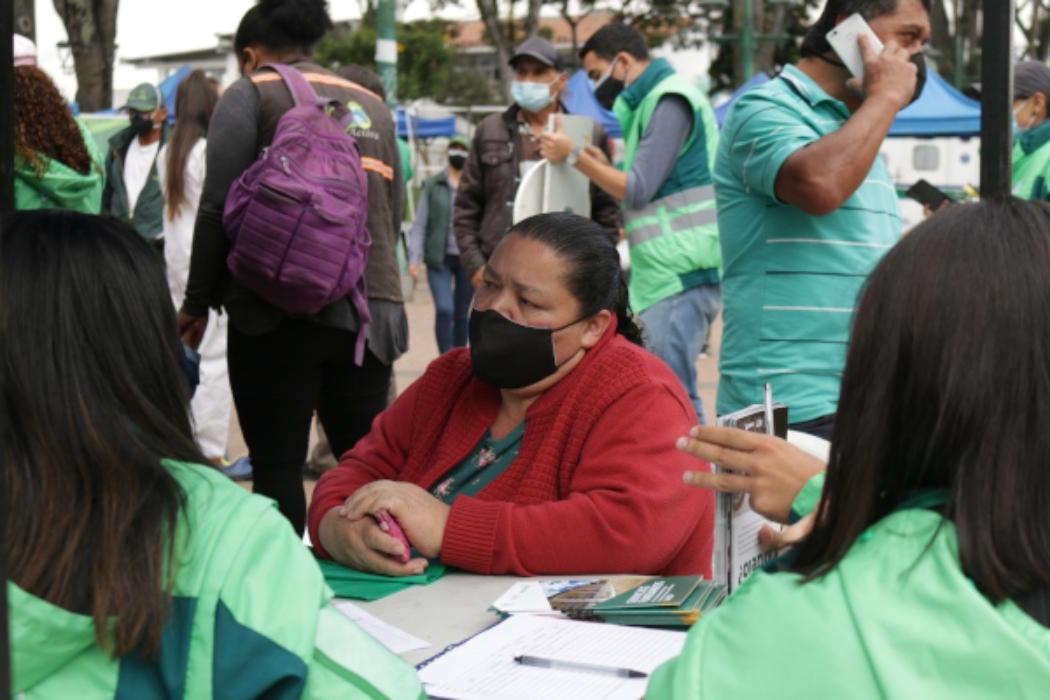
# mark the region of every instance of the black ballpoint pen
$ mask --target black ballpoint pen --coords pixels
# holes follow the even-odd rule
[[[533,656],[524,655],[513,658],[515,662],[521,665],[558,670],[564,670],[596,673],[624,678],[647,678],[648,674],[638,670],[559,660]]]

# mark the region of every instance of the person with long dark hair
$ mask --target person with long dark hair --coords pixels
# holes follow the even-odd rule
[[[419,574],[436,557],[449,566],[484,574],[589,573],[619,571],[642,573],[711,574],[713,505],[711,494],[679,488],[677,476],[694,462],[674,449],[674,439],[696,420],[688,397],[669,367],[641,347],[641,334],[628,308],[627,289],[614,245],[601,225],[573,214],[555,213],[528,218],[510,229],[489,260],[469,318],[470,346],[445,353],[377,419],[374,430],[318,481],[310,508],[310,535],[320,553],[357,569],[392,575]],[[399,564],[402,544],[381,530],[372,516],[385,509],[396,519],[421,557]]]
[[[367,433],[375,416],[387,406],[394,361],[407,349],[408,331],[396,252],[404,194],[392,112],[375,94],[313,63],[308,57],[311,47],[333,26],[324,0],[261,0],[242,17],[233,41],[243,77],[224,91],[209,127],[207,171],[195,232],[189,279],[179,318],[180,330],[199,336],[211,308],[224,308],[229,317],[227,359],[235,406],[250,457],[255,492],[274,498],[298,532],[304,529],[306,505],[303,477],[312,417],[316,410],[335,454],[343,454]],[[355,364],[357,333],[368,319],[360,318],[350,294],[307,316],[289,314],[233,279],[226,262],[231,246],[222,219],[229,189],[272,143],[278,122],[293,106],[293,97],[278,73],[263,66],[277,63],[297,69],[319,96],[346,104],[352,116],[347,132],[357,141],[367,181],[368,206],[366,227],[372,241],[364,274],[370,320],[362,365]]]
[[[38,211],[13,214],[0,225],[0,416],[0,485],[7,499],[4,524],[14,695],[33,698],[76,697],[420,697],[415,672],[328,605],[330,593],[313,558],[269,501],[246,493],[209,465],[195,444],[176,360],[176,323],[161,259],[137,233],[123,222],[64,211]]]
[[[14,132],[15,144],[14,185],[16,209],[65,208],[96,214],[100,212],[104,181],[102,156],[86,125],[71,113],[68,105],[49,75],[37,66],[35,46],[27,37],[15,35],[14,101]]]
[[[1050,206],[1011,200],[950,207],[917,227],[883,258],[866,283],[854,320],[822,497],[807,522],[811,531],[774,571],[756,573],[722,607],[694,626],[682,655],[655,672],[646,697],[987,698],[1044,698],[1050,686],[1050,435],[1050,315]],[[777,439],[702,427],[687,451],[748,472],[734,484],[712,485],[761,492],[768,505],[794,497],[797,515],[813,509],[805,494],[786,486],[792,479],[765,478]],[[813,469],[808,458],[782,448],[780,471],[790,474]]]
[[[219,95],[211,81],[201,70],[189,73],[176,90],[176,122],[168,142],[158,153],[157,169],[165,201],[163,232],[165,242],[164,253],[169,288],[175,304],[180,304],[184,297],[189,270],[194,228],[206,171],[206,135]],[[232,402],[226,358],[227,317],[212,311],[198,349],[200,356],[200,379],[191,403],[195,435],[201,449],[212,463],[220,463],[225,456]]]

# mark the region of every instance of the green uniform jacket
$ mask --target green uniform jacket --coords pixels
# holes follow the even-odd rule
[[[43,174],[39,176],[34,169],[21,158],[16,157],[15,168],[15,207],[19,210],[54,208],[69,209],[88,214],[100,214],[104,182],[103,158],[93,137],[82,120],[75,118],[92,162],[92,168],[86,173],[80,173],[57,160],[50,159]]]
[[[450,231],[450,215],[452,204],[452,190],[448,178],[447,169],[428,179],[425,184],[422,196],[428,198],[428,215],[424,238],[424,261],[429,268],[442,269],[448,246],[448,238]]]
[[[678,95],[690,103],[693,113],[693,127],[670,174],[650,203],[641,210],[625,209],[624,216],[631,257],[630,298],[632,310],[638,314],[656,303],[695,286],[718,283],[721,258],[712,173],[718,142],[718,131],[713,111],[704,94],[675,73],[666,59],[656,59],[617,99],[614,109],[623,129],[625,145],[625,169],[629,171],[637,155],[638,146],[646,133],[660,100],[667,95]]]
[[[129,202],[124,183],[124,165],[129,146],[136,137],[130,127],[115,134],[109,141],[109,151],[106,158],[106,172],[107,180],[103,195],[103,212],[131,223],[140,234],[147,239],[152,240],[162,233],[163,227],[164,196],[161,190],[155,161],[142,191],[136,203],[134,212],[129,212]],[[163,148],[170,135],[170,126],[165,121],[162,132],[159,148]]]
[[[1050,119],[1039,126],[1021,135],[1015,140],[1013,154],[1013,194],[1019,198],[1031,200],[1050,201]]]
[[[420,698],[423,692],[414,670],[379,644],[329,604],[331,595],[312,556],[270,501],[247,493],[216,470],[201,466],[167,462],[186,494],[187,506],[177,533],[177,564],[173,601],[158,659],[149,663],[132,654],[114,660],[96,643],[92,618],[67,611],[30,595],[8,581],[14,696],[22,698],[73,698],[81,700],[100,698]]]
[[[1046,698],[1050,689],[1050,631],[1011,602],[992,606],[962,572],[954,526],[931,509],[913,508],[898,510],[870,527],[829,575],[802,585],[797,574],[760,572],[753,575],[720,609],[702,619],[690,632],[682,655],[656,669],[645,696],[650,700],[665,698],[791,698],[830,699],[920,698],[924,700],[978,698]]]

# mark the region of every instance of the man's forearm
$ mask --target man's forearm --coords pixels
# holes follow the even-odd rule
[[[628,174],[602,162],[585,151],[580,154],[575,167],[599,187],[618,201],[624,201],[626,194],[628,179]]]
[[[837,209],[851,197],[867,178],[882,145],[898,113],[898,106],[890,100],[869,97],[839,130],[822,138],[791,156],[785,163],[777,177],[776,186],[777,196],[784,201],[816,215],[826,214]]]

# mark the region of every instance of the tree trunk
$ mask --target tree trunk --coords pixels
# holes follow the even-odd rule
[[[88,112],[102,110],[113,106],[113,75],[117,11],[119,0],[53,0],[55,8],[66,29],[74,61],[78,85],[76,99],[83,111]]]
[[[543,0],[528,0],[528,6],[527,15],[525,21],[525,37],[527,38],[536,34],[539,26],[540,12],[543,4]]]
[[[501,86],[501,91],[505,98],[509,98],[509,86],[513,79],[513,75],[509,65],[509,61],[512,55],[512,50],[506,39],[500,17],[496,0],[477,0],[477,5],[482,21],[485,26],[497,55],[497,60]]]

